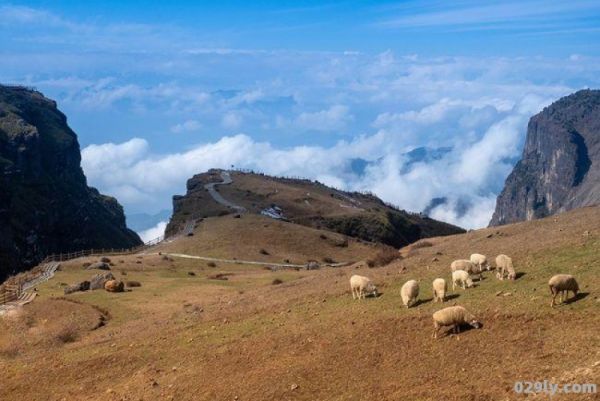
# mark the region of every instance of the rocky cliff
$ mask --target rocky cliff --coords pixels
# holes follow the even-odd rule
[[[101,194],[95,189],[87,186],[86,179],[80,166],[80,150],[76,134],[68,127],[65,115],[58,110],[55,102],[46,98],[39,92],[21,87],[0,86],[0,280],[10,274],[34,265],[47,254],[93,248],[118,248],[134,246],[142,243],[136,233],[127,229],[122,208],[115,199]]]
[[[497,200],[496,209],[489,225],[493,226],[540,218],[576,208],[600,203],[600,90],[582,90],[557,101],[530,119],[523,155],[507,179],[503,190]]]

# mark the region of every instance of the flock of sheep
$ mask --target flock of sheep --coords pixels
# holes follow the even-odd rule
[[[481,282],[483,270],[491,271],[492,267],[488,262],[486,256],[481,254],[472,254],[469,260],[465,259],[455,260],[450,264],[453,290],[458,286],[465,290],[473,286],[472,276],[477,276]],[[461,306],[452,306],[436,311],[433,315],[434,329],[433,338],[437,338],[441,327],[452,326],[454,333],[458,334],[461,325],[467,324],[475,328],[480,328],[481,324],[474,315]],[[579,290],[578,283],[572,275],[564,274],[559,274],[552,277],[548,282],[552,298],[551,307],[554,307],[556,297],[560,294],[560,303],[564,302],[567,298],[570,290],[576,297]],[[367,276],[353,275],[350,279],[350,283],[353,299],[363,299],[369,294],[377,296],[377,289],[375,285]],[[496,256],[496,277],[500,280],[515,280],[517,276],[511,258],[503,254]],[[419,283],[415,280],[408,280],[401,288],[400,293],[403,303],[407,308],[416,304],[419,293]],[[447,287],[446,279],[436,278],[432,282],[434,302],[445,302]]]

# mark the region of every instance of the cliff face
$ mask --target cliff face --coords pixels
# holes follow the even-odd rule
[[[521,159],[507,179],[503,190],[497,200],[496,209],[490,223],[493,226],[544,217],[575,208],[591,205],[600,204],[600,90],[582,90],[559,100],[536,115],[529,122],[526,142]]]
[[[80,150],[76,135],[67,125],[66,117],[57,108],[55,102],[46,98],[39,92],[19,87],[0,86],[0,279],[35,264],[47,254],[93,248],[120,248],[141,244],[138,236],[126,227],[123,209],[114,198],[102,195],[96,189],[88,187],[86,179],[80,166]]]

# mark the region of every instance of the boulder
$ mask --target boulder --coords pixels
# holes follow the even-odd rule
[[[114,280],[115,278],[112,273],[108,272],[104,273],[102,273],[94,275],[91,279],[90,282],[89,289],[93,290],[100,289],[104,288],[105,283],[110,280]]]
[[[65,295],[81,291],[86,291],[90,289],[90,281],[82,281],[82,282],[69,286],[68,286],[64,288],[64,293]]]
[[[320,268],[320,264],[316,261],[312,260],[307,263],[306,268],[308,270],[313,270],[318,269]]]
[[[83,268],[87,270],[93,269],[106,270],[110,270],[110,267],[108,263],[102,262],[98,262],[94,263],[89,265],[89,266]]]
[[[123,292],[124,290],[124,284],[122,281],[116,280],[108,280],[104,285],[105,290],[109,292]]]

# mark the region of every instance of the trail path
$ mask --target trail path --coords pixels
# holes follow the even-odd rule
[[[235,264],[245,264],[266,266],[270,266],[286,268],[305,268],[308,266],[305,264],[299,265],[301,264],[262,262],[264,261],[251,261],[235,259],[225,259],[209,257],[198,256],[185,254],[175,253],[163,253],[162,254],[167,256],[185,258],[190,259],[194,259],[217,262]],[[324,266],[335,267],[339,267],[344,266],[348,264],[348,262],[342,262],[338,263],[325,264]]]
[[[247,211],[244,207],[235,204],[227,200],[214,188],[218,185],[230,185],[233,181],[229,172],[223,170],[221,173],[222,182],[218,183],[213,183],[205,184],[204,186],[215,201],[218,203],[235,210],[240,213],[243,213]]]
[[[60,265],[60,262],[51,262],[43,265],[43,271],[41,275],[29,281],[25,282],[22,286],[22,292],[17,300],[0,305],[0,315],[29,303],[35,298],[36,292],[29,290],[40,284],[49,280],[53,277]]]

